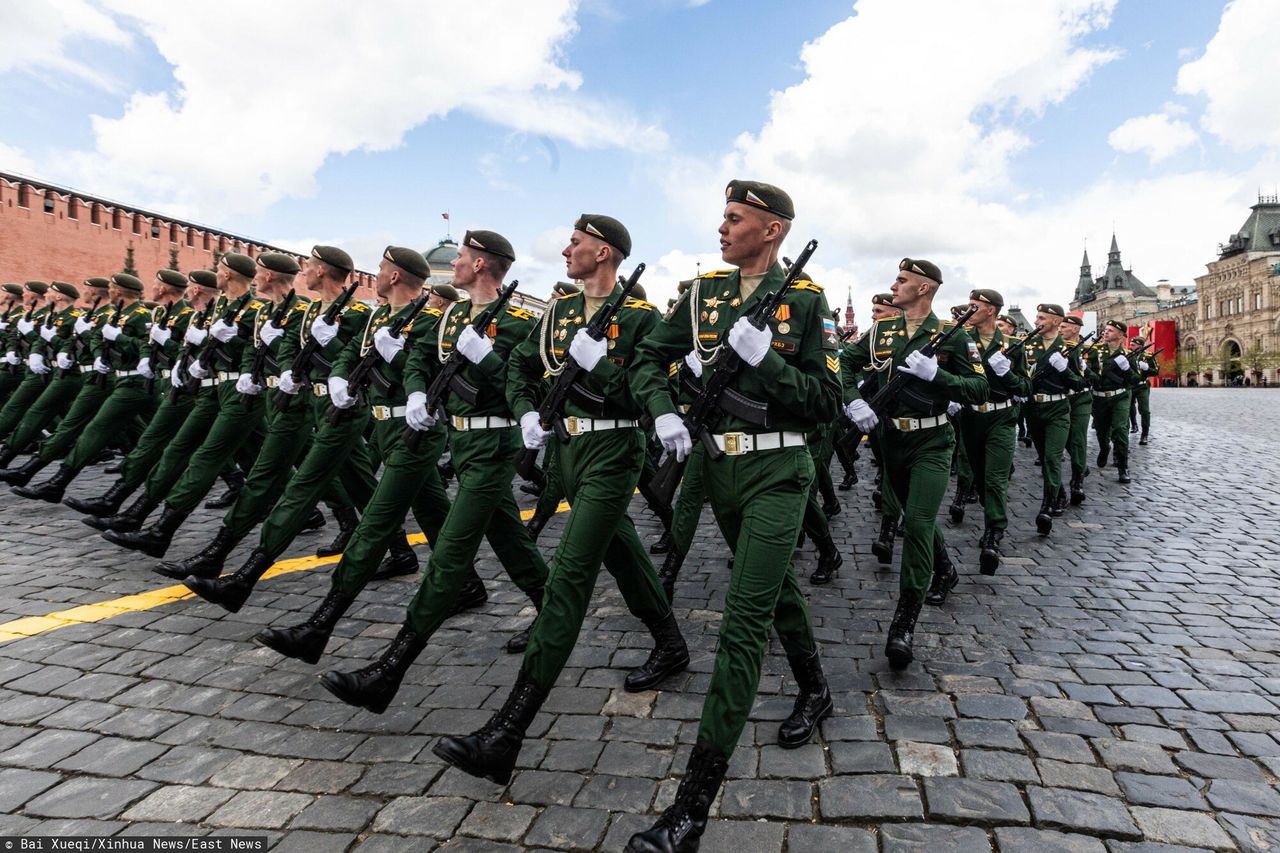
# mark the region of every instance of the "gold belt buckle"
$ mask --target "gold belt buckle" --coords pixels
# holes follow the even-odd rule
[[[466,428],[466,423],[463,417],[455,415],[451,417],[451,420],[453,428],[458,431],[464,431]]]
[[[391,408],[386,406],[374,406],[372,409],[373,415],[376,420],[386,420],[391,418]]]
[[[726,455],[734,456],[746,453],[744,438],[744,433],[740,432],[724,433],[724,451]]]
[[[583,430],[580,428],[584,425],[580,423],[578,416],[567,416],[565,419],[566,432],[571,436],[576,436],[581,434]]]
[[[896,418],[895,420],[897,428],[901,431],[913,431],[912,423],[913,419],[909,418]]]
[[[328,392],[327,385],[323,383],[312,383],[312,391],[314,395],[319,397],[326,396]]]

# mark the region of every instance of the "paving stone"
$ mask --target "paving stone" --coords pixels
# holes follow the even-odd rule
[[[1196,775],[1210,779],[1228,779],[1247,782],[1265,782],[1266,778],[1258,766],[1253,762],[1247,759],[1186,751],[1174,755],[1178,765]]]
[[[1081,831],[1106,837],[1125,838],[1137,838],[1142,837],[1123,803],[1102,795],[1069,790],[1028,786],[1027,793],[1036,826],[1045,828]]]
[[[168,785],[157,790],[127,810],[122,816],[125,820],[196,823],[202,820],[234,796],[236,792],[226,789],[180,785]]]
[[[115,738],[102,738],[55,765],[55,769],[118,777],[131,775],[161,756],[169,747],[162,744],[148,743]]]
[[[1119,795],[1119,788],[1110,770],[1089,765],[1043,760],[1035,762],[1043,784],[1048,787],[1068,788],[1112,795]]]
[[[216,826],[271,829],[283,827],[315,799],[306,794],[265,791],[241,791],[206,819],[207,823]]]
[[[575,773],[536,771],[524,771],[517,775],[513,780],[509,790],[510,799],[515,802],[539,805],[570,805],[574,798],[585,783],[585,777]]]
[[[1175,774],[1177,770],[1172,761],[1162,748],[1149,744],[1135,743],[1109,738],[1101,738],[1093,740],[1093,746],[1098,752],[1104,764],[1114,770],[1129,770],[1154,774]]]
[[[257,755],[243,755],[232,760],[224,767],[213,774],[209,781],[214,786],[244,789],[259,788],[265,789],[273,786],[302,764],[302,760],[277,758]]]
[[[877,845],[875,836],[872,832],[854,827],[832,826],[817,824],[798,823],[790,825],[787,831],[787,853],[829,853],[834,850],[843,853],[877,853]]]
[[[699,853],[741,853],[747,850],[768,853],[782,850],[784,834],[783,825],[774,823],[721,820],[709,821],[707,830],[703,838]]]
[[[944,719],[901,715],[891,715],[884,719],[885,735],[889,741],[905,740],[943,744],[951,742],[951,734]]]
[[[1013,723],[997,720],[975,719],[961,719],[954,722],[955,737],[963,747],[983,747],[1000,749],[1021,750],[1023,746],[1017,727]]]
[[[991,845],[985,832],[978,828],[909,823],[905,824],[886,824],[880,827],[884,853],[910,853],[914,851],[962,850],[978,853],[991,850]]]
[[[1040,778],[1030,758],[1023,754],[1010,752],[991,750],[965,749],[961,753],[965,776],[969,778],[1028,783],[1039,783]]]
[[[1272,785],[1253,782],[1242,782],[1234,780],[1214,780],[1209,785],[1207,795],[1209,802],[1214,808],[1226,811],[1270,817],[1280,817],[1280,796]]]
[[[1135,820],[1148,840],[1215,849],[1231,849],[1235,846],[1227,834],[1210,815],[1182,810],[1135,806],[1132,811]]]
[[[961,717],[972,717],[988,719],[1015,721],[1024,719],[1028,713],[1026,703],[1018,697],[999,694],[982,694],[976,693],[960,695],[956,701],[956,709]]]
[[[896,769],[893,756],[887,744],[875,742],[848,741],[831,743],[828,752],[833,772],[837,774],[876,773],[893,773]]]
[[[48,768],[57,762],[81,750],[98,739],[98,735],[92,733],[62,730],[47,730],[39,733],[0,755],[0,765],[7,765],[31,768]]]
[[[1023,827],[996,827],[995,836],[999,850],[1003,853],[1106,853],[1108,848],[1099,839],[1075,833],[1067,833]]]
[[[52,772],[11,768],[0,770],[0,812],[14,812],[24,803],[61,781],[64,775]]]
[[[724,785],[720,806],[720,816],[728,818],[746,818],[773,817],[796,820],[810,818],[812,814],[811,787],[809,782],[772,780],[731,780]]]
[[[1097,761],[1086,740],[1076,735],[1049,732],[1031,731],[1022,735],[1038,756],[1059,761],[1091,764]]]
[[[925,780],[925,791],[928,804],[928,814],[931,819],[953,821],[971,824],[1029,824],[1030,815],[1016,787],[1007,783],[941,778]]]
[[[134,802],[144,797],[158,786],[151,782],[82,777],[68,780],[48,790],[26,804],[24,811],[30,816],[61,818],[109,818],[118,815]]]
[[[761,748],[759,762],[759,777],[764,778],[787,779],[816,779],[827,775],[825,756],[821,745],[817,743],[810,743],[794,749],[784,749],[775,745],[768,745]]]
[[[595,774],[587,782],[579,792],[573,801],[574,806],[603,809],[614,811],[644,811],[653,800],[658,784],[653,780],[637,778]]]
[[[833,777],[820,780],[818,784],[820,812],[823,818],[872,820],[888,818],[919,818],[924,815],[918,785],[910,778],[903,775],[868,775]]]
[[[273,853],[345,853],[357,839],[357,835],[351,834],[299,830],[287,832],[272,849]]]
[[[1127,800],[1136,804],[1198,810],[1203,810],[1209,808],[1197,787],[1185,779],[1177,777],[1148,775],[1125,772],[1117,772],[1115,777]]]
[[[958,766],[955,754],[949,746],[907,741],[898,741],[895,745],[900,771],[904,774],[926,776],[953,776],[958,774]]]
[[[523,836],[533,822],[537,814],[537,810],[529,806],[506,803],[477,802],[458,830],[461,835],[471,835],[500,842],[515,843]]]
[[[1273,715],[1280,713],[1280,708],[1263,696],[1252,693],[1210,690],[1184,690],[1179,692],[1180,697],[1195,710],[1210,713],[1262,714]]]
[[[1218,821],[1242,850],[1274,851],[1280,848],[1280,820],[1269,819],[1231,813],[1218,814]]]
[[[377,815],[371,827],[374,832],[383,832],[401,835],[428,836],[439,839],[450,838],[471,808],[471,802],[460,798],[444,797],[399,797],[388,803]]]
[[[604,835],[609,821],[609,812],[602,810],[566,807],[562,806],[550,806],[539,815],[525,837],[524,844],[564,850],[593,850]]]
[[[317,798],[292,820],[290,828],[336,831],[341,830],[357,831],[366,826],[381,807],[381,802],[371,799],[334,795],[325,795]]]

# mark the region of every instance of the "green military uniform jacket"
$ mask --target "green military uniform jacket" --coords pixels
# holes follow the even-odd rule
[[[182,346],[187,329],[198,314],[193,307],[186,299],[181,299],[169,309],[166,328],[171,332],[168,342],[158,350],[158,358],[153,360],[152,369],[171,368],[175,361]],[[167,318],[161,317],[162,322]]]
[[[718,432],[812,431],[819,425],[835,421],[841,396],[839,341],[821,286],[802,279],[790,289],[768,325],[773,335],[770,350],[757,367],[742,370],[729,387],[748,398],[768,405],[768,424],[763,427],[723,411],[714,429]],[[635,396],[653,418],[676,411],[668,381],[669,366],[693,349],[704,363],[703,384],[714,374],[714,350],[727,344],[728,331],[739,318],[749,313],[765,294],[778,291],[785,277],[781,264],[775,263],[749,298],[741,299],[740,270],[713,272],[695,279],[668,315],[636,349],[635,370],[628,376]]]
[[[405,325],[401,333],[405,340],[405,346],[390,363],[375,353],[374,340],[377,330],[394,323],[409,312],[412,302],[393,313],[389,305],[380,306],[369,315],[369,320],[359,336],[353,339],[345,346],[330,372],[331,376],[348,379],[351,372],[367,354],[373,353],[376,359],[373,379],[363,391],[368,405],[394,407],[405,405],[407,398],[403,377],[410,353],[419,346],[431,323],[427,318],[440,316],[442,311],[424,306],[419,314]],[[355,396],[355,388],[350,392]]]
[[[25,317],[25,312],[15,319],[13,329],[13,339],[9,350],[15,351],[23,363],[19,368],[25,373],[29,373],[26,363],[27,356],[34,351],[33,347],[43,343],[39,334],[40,329],[51,311],[51,306],[43,305],[36,309],[29,320],[34,324],[31,331],[24,333],[17,328],[17,324]]]
[[[294,302],[280,320],[280,328],[285,333],[277,337],[270,343],[266,345],[266,355],[261,379],[273,380],[280,375],[283,354],[288,355],[290,347],[287,342],[297,338],[297,330],[311,303],[309,298],[295,293]],[[253,336],[244,350],[241,370],[246,373],[250,372],[257,357],[259,347],[264,345],[261,335],[262,330],[268,322],[272,322],[276,306],[271,305],[258,310],[255,319]],[[274,386],[276,382],[270,381],[269,385]]]
[[[338,335],[310,358],[310,365],[298,365],[299,370],[313,383],[324,383],[334,363],[351,341],[358,340],[374,312],[368,305],[357,301],[349,301],[337,319]],[[295,368],[294,363],[311,340],[313,322],[328,310],[328,305],[322,303],[320,299],[297,303],[290,312],[291,319],[287,319],[288,331],[281,339],[276,354],[280,374]]]
[[[1030,392],[1030,381],[1027,373],[1026,360],[1021,348],[1015,351],[1008,351],[1013,341],[1005,336],[999,328],[995,328],[989,342],[984,347],[975,329],[967,328],[965,331],[978,350],[990,390],[989,401],[994,402],[1005,402],[1014,397],[1026,398]],[[989,368],[988,359],[997,351],[1005,353],[1011,363],[1008,372],[1003,376],[999,376]]]
[[[147,354],[151,311],[137,300],[112,313],[92,336],[90,345],[94,358],[103,358],[115,371],[126,371],[137,370],[139,360]],[[101,331],[108,325],[118,328],[122,331],[115,341],[108,342]],[[141,376],[116,376],[116,386],[123,382],[141,384]]]
[[[1121,347],[1112,349],[1103,344],[1096,348],[1099,365],[1099,373],[1094,388],[1099,391],[1110,391],[1130,389],[1142,379],[1134,357]],[[1129,369],[1121,369],[1115,361],[1116,356],[1124,355],[1129,363]]]
[[[1129,358],[1132,364],[1136,378],[1134,384],[1134,388],[1140,390],[1145,386],[1149,390],[1150,386],[1149,379],[1159,375],[1159,367],[1150,349],[1136,356],[1130,353]],[[1141,360],[1147,362],[1148,367],[1145,371],[1136,363]]]
[[[1085,381],[1068,366],[1067,370],[1060,372],[1047,362],[1052,352],[1059,352],[1065,357],[1070,349],[1058,334],[1052,341],[1046,342],[1042,335],[1032,335],[1025,346],[1024,351],[1031,378],[1031,394],[1059,395],[1066,394],[1085,387]]]
[[[31,352],[39,353],[45,356],[47,366],[53,369],[57,368],[54,362],[57,353],[63,351],[72,337],[74,324],[79,317],[83,315],[84,309],[71,305],[52,316],[54,335],[47,341],[38,333]]]

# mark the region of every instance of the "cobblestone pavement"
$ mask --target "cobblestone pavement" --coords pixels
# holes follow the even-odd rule
[[[1280,849],[1280,630],[1276,622],[1280,575],[1280,393],[1204,389],[1156,391],[1154,442],[1133,449],[1135,483],[1122,488],[1110,470],[1089,476],[1087,504],[1067,513],[1047,540],[1033,534],[1040,476],[1030,451],[1019,448],[1007,559],[995,578],[976,574],[979,515],[945,530],[965,577],[945,609],[926,608],[917,642],[923,664],[893,675],[880,654],[897,580],[868,554],[874,531],[868,454],[834,528],[847,560],[835,584],[808,590],[837,709],[818,742],[790,752],[772,745],[795,691],[779,648],[770,649],[759,696],[704,842],[705,851],[1105,850]],[[707,512],[676,603],[693,652],[692,670],[660,692],[631,695],[620,690],[625,669],[643,660],[649,640],[604,574],[571,664],[530,732],[516,777],[506,789],[445,769],[429,750],[438,734],[470,732],[501,703],[520,663],[501,646],[532,614],[486,548],[479,568],[491,591],[488,606],[450,621],[421,658],[389,712],[379,717],[339,704],[317,685],[318,671],[368,662],[395,631],[416,578],[383,583],[367,591],[318,668],[282,659],[248,641],[263,625],[299,622],[328,587],[326,568],[275,577],[236,616],[188,600],[0,644],[0,834],[266,833],[283,850],[413,850],[618,849],[670,801],[692,741],[712,662],[725,579],[724,547]],[[24,501],[3,493],[0,620],[37,615],[164,587],[146,559],[106,545],[67,509]],[[201,510],[170,552],[182,556],[210,537],[218,516]],[[95,494],[108,480],[97,472],[73,486],[75,494]],[[295,555],[332,535],[331,528],[295,543]],[[542,537],[549,552],[562,524],[556,519]],[[640,512],[641,532],[653,539],[654,519]],[[814,557],[804,552],[796,567],[807,578]]]

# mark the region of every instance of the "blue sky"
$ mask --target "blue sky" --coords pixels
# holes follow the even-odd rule
[[[576,214],[610,212],[627,222],[657,298],[701,263],[713,267],[722,182],[733,175],[775,181],[797,196],[797,235],[817,235],[822,244],[814,266],[839,304],[851,288],[860,313],[903,254],[936,258],[960,302],[968,286],[1000,287],[1012,301],[1068,301],[1084,241],[1100,265],[1114,222],[1126,260],[1143,279],[1190,283],[1221,241],[1244,221],[1256,190],[1280,184],[1275,51],[1260,51],[1266,0],[1222,4],[1197,0],[1047,0],[1041,5],[998,0],[817,0],[809,3],[531,0],[348,7],[295,0],[274,5],[270,23],[298,36],[287,45],[258,23],[255,4],[232,2],[213,10],[139,0],[18,0],[0,14],[0,166],[300,249],[315,241],[343,243],[367,266],[388,241],[427,248],[445,233],[440,212],[450,210],[455,235],[468,226],[499,229],[516,244],[523,289],[544,294],[562,272],[556,255]]]

